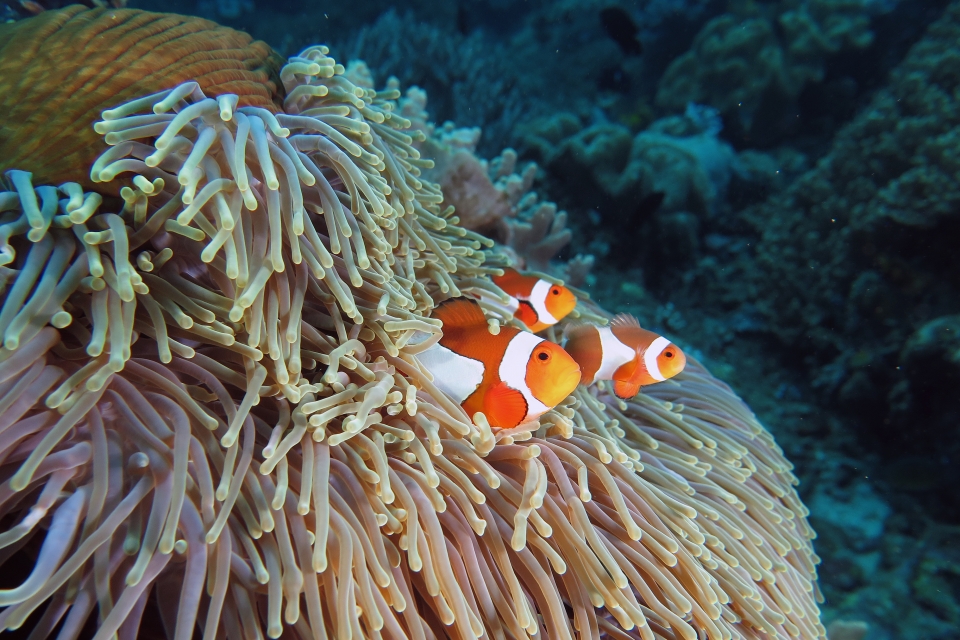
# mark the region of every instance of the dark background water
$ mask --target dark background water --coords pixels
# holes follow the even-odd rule
[[[476,153],[490,159],[508,145],[539,166],[535,189],[567,211],[574,239],[557,257],[557,266],[576,254],[592,254],[596,262],[583,287],[608,310],[631,312],[701,359],[749,402],[793,461],[816,530],[826,617],[870,622],[869,638],[960,639],[960,437],[960,3],[941,0],[441,0],[326,2],[303,0],[139,0],[130,6],[200,15],[249,32],[287,56],[312,43],[327,43],[338,60],[364,59],[380,84],[392,75],[427,90],[431,118],[484,130]]]

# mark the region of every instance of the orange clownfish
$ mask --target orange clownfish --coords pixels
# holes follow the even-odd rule
[[[417,356],[421,364],[433,375],[435,384],[463,407],[469,416],[482,411],[492,427],[510,428],[535,419],[555,406],[574,391],[580,380],[580,367],[559,345],[512,327],[503,327],[497,335],[490,334],[487,321],[478,303],[464,298],[457,298],[441,304],[432,314],[443,322],[443,338]]]
[[[599,380],[614,380],[614,392],[620,399],[629,399],[637,394],[641,386],[663,381],[680,373],[685,368],[686,358],[682,350],[665,338],[655,333],[642,329],[634,316],[621,314],[613,319],[609,326],[577,325],[567,329],[565,349],[580,366],[583,377],[583,383],[588,385]]]
[[[567,288],[530,275],[524,275],[511,268],[505,268],[503,276],[493,277],[493,282],[511,297],[508,305],[502,305],[500,301],[486,296],[487,301],[511,314],[526,325],[532,332],[537,333],[559,322],[575,308],[577,300],[574,294]]]

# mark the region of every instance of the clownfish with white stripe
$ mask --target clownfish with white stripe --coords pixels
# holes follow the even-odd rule
[[[667,339],[655,333],[641,328],[635,317],[621,313],[613,319],[609,326],[577,325],[567,328],[564,348],[580,366],[584,384],[588,385],[600,380],[610,380],[614,382],[614,393],[618,398],[627,399],[636,396],[642,386],[653,384],[673,377],[684,369],[687,360],[681,349]]]
[[[537,333],[557,323],[573,311],[577,303],[576,296],[564,286],[551,283],[535,276],[522,274],[511,268],[505,268],[503,276],[493,277],[493,282],[510,296],[509,304],[504,305],[488,296],[483,297],[486,301],[512,315],[526,325],[530,331]]]
[[[558,345],[513,327],[502,327],[496,336],[490,333],[487,321],[478,302],[463,298],[455,298],[440,305],[432,315],[443,322],[443,335],[439,342],[417,355],[419,361],[433,376],[435,385],[460,404],[469,416],[482,411],[492,427],[511,428],[537,418],[557,405],[575,389],[581,378],[579,365]]]

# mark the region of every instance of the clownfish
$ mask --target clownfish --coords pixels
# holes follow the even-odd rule
[[[584,384],[588,385],[599,380],[613,380],[616,397],[627,399],[634,397],[642,386],[666,380],[680,373],[685,368],[686,358],[682,350],[667,339],[655,333],[642,329],[634,316],[621,314],[613,319],[609,326],[577,325],[567,328],[564,348],[580,366]]]
[[[497,335],[490,334],[487,321],[478,302],[462,298],[455,298],[440,305],[432,315],[443,322],[443,335],[439,342],[417,355],[419,361],[433,376],[435,385],[460,404],[469,416],[482,411],[492,427],[510,428],[537,418],[557,405],[575,389],[580,380],[580,367],[559,345],[512,327],[502,327]]]
[[[524,275],[511,268],[505,268],[503,276],[493,277],[493,282],[510,296],[509,304],[505,305],[489,296],[485,296],[484,300],[512,315],[528,327],[530,331],[537,333],[559,322],[575,308],[577,300],[574,294],[564,286],[553,284],[543,279],[528,275]]]

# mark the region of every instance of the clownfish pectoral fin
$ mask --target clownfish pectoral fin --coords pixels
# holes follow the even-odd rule
[[[529,328],[537,324],[538,324],[538,315],[531,304],[526,301],[520,301],[518,308],[514,314],[514,316]]]
[[[505,382],[501,381],[486,391],[484,402],[484,413],[492,427],[511,428],[521,424],[528,412],[527,402],[521,392],[508,386]]]
[[[622,365],[613,372],[612,379],[615,381],[631,382],[638,374],[638,369],[640,366],[640,357],[633,357],[631,360]]]
[[[614,392],[617,397],[623,400],[627,400],[636,396],[639,392],[641,385],[636,383],[621,381],[616,381],[614,384]]]
[[[463,297],[449,299],[441,303],[433,312],[432,317],[442,320],[444,332],[451,330],[487,326],[487,321],[480,306],[476,301]]]
[[[538,321],[532,324],[528,324],[527,327],[531,333],[537,334],[549,328],[551,325],[544,323]]]

